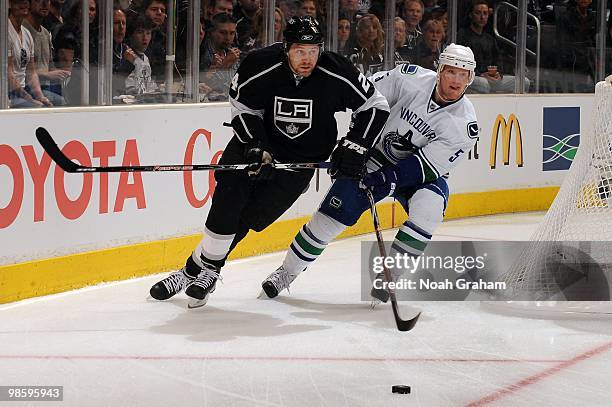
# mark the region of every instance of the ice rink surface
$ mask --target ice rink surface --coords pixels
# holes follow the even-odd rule
[[[417,326],[408,333],[397,332],[389,304],[372,309],[360,300],[359,257],[361,240],[375,240],[373,235],[343,240],[329,246],[320,259],[293,283],[290,294],[283,292],[277,300],[259,300],[260,282],[282,262],[282,252],[228,263],[223,272],[224,279],[205,307],[187,311],[184,293],[165,303],[147,299],[149,287],[164,275],[159,275],[84,289],[69,293],[0,306],[0,385],[63,385],[65,401],[49,404],[67,406],[164,406],[179,407],[206,406],[487,406],[612,406],[612,318],[583,318],[531,319],[489,309],[477,303],[440,302],[400,303],[404,318],[423,311]],[[484,217],[444,222],[435,238],[441,240],[526,240],[541,217],[541,213]],[[404,395],[390,393],[392,384],[410,384],[413,393]],[[36,402],[0,402],[0,406],[41,405]],[[395,231],[387,231],[384,236],[391,240]]]

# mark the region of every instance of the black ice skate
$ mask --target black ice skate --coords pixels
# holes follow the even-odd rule
[[[194,299],[188,304],[188,308],[198,308],[204,306],[207,302],[209,295],[215,291],[216,283],[218,279],[222,279],[218,269],[205,266],[194,281],[190,282],[185,291],[186,295]]]
[[[194,281],[196,279],[185,273],[185,267],[184,267],[178,271],[172,273],[168,276],[151,287],[150,292],[151,297],[157,300],[166,300],[179,293],[188,286],[189,283]]]
[[[281,265],[277,270],[270,274],[262,283],[262,288],[263,290],[269,298],[275,298],[285,287],[289,292],[289,285],[294,281],[298,274],[296,273],[291,273],[284,269]]]

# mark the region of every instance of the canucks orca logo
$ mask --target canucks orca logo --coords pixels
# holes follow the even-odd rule
[[[383,140],[383,148],[385,155],[395,161],[398,161],[405,158],[414,153],[418,149],[412,142],[413,132],[410,130],[403,135],[399,135],[399,131],[390,132],[384,135]]]
[[[580,140],[580,107],[545,107],[543,111],[543,171],[568,170],[576,154]]]
[[[310,129],[312,124],[313,101],[308,99],[292,99],[276,96],[274,103],[274,123],[277,129],[289,138],[294,139],[300,136]]]

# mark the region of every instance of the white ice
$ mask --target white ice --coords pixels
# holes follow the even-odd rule
[[[612,319],[594,318],[531,319],[493,311],[475,303],[443,302],[401,303],[401,312],[405,317],[423,311],[416,328],[407,333],[397,331],[388,303],[371,310],[368,303],[360,301],[359,258],[361,240],[374,240],[371,234],[334,243],[293,285],[276,300],[257,299],[261,281],[282,261],[282,253],[231,262],[224,268],[224,279],[205,307],[187,311],[184,293],[165,303],[147,299],[149,287],[165,274],[84,289],[69,293],[0,306],[0,385],[62,385],[65,391],[62,406],[306,406],[572,406],[612,406]],[[446,240],[491,239],[527,239],[542,215],[538,213],[484,217],[445,222],[435,238]],[[392,384],[410,384],[413,393],[404,395],[390,393]],[[0,402],[0,406],[41,405],[34,402]],[[384,233],[391,240],[394,231]]]

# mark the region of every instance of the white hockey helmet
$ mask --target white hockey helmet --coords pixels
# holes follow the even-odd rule
[[[476,64],[473,52],[469,47],[451,43],[442,52],[439,57],[438,74],[438,78],[445,65],[451,66],[467,70],[470,72],[470,78],[468,82],[468,86],[473,82],[475,73]]]

